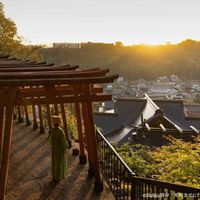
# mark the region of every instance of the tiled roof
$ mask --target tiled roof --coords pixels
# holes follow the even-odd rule
[[[195,132],[189,127],[192,126],[199,130],[200,130],[200,119],[194,118],[188,118],[185,113],[183,101],[171,100],[152,100],[147,95],[142,99],[116,99],[114,106],[115,114],[106,114],[108,113],[100,114],[96,113],[94,116],[96,125],[103,130],[103,134],[107,137],[109,141],[113,142],[122,143],[127,142],[131,136],[132,132],[136,130],[133,126],[141,126],[144,122],[142,124],[141,118],[141,114],[144,120],[153,128],[158,127],[162,133],[162,129],[160,127],[160,122],[166,128],[173,129],[177,131],[186,131],[188,135],[188,131]],[[151,144],[151,141],[147,142]]]
[[[137,100],[139,99],[117,99],[114,106],[115,112],[115,114],[106,113],[100,114],[102,113],[95,113],[94,116],[95,121],[96,125],[102,129],[104,135],[116,129],[118,129],[122,126],[125,126],[129,124],[133,123],[137,120],[140,115],[140,114],[144,108],[146,101],[143,99]]]
[[[163,110],[163,114],[167,117],[172,121],[178,125],[183,129],[187,130],[191,130],[189,126],[191,125],[195,127],[199,130],[200,130],[200,119],[195,119],[189,118],[187,117],[184,109],[184,105],[182,101],[162,101],[157,100],[153,101]]]

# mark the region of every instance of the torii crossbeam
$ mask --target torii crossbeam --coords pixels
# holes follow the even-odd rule
[[[89,165],[89,172],[95,176],[95,189],[102,190],[102,182],[100,174],[96,143],[95,130],[93,117],[92,102],[111,100],[113,96],[109,95],[103,94],[103,90],[100,84],[111,83],[119,76],[117,75],[105,75],[110,71],[106,69],[104,70],[97,68],[81,70],[76,66],[67,65],[63,66],[56,66],[46,64],[46,62],[38,63],[20,60],[15,58],[9,59],[9,56],[0,56],[0,93],[1,97],[0,102],[0,161],[1,165],[0,174],[0,199],[4,200],[6,189],[9,165],[9,157],[12,135],[13,115],[15,106],[26,106],[30,105],[35,109],[35,105],[39,105],[40,111],[40,120],[42,123],[43,119],[41,108],[41,105],[47,105],[48,121],[49,127],[51,127],[51,123],[49,105],[51,104],[55,105],[55,109],[58,112],[57,104],[60,104],[60,108],[62,113],[62,117],[65,118],[65,111],[64,104],[69,103],[74,103],[76,112],[78,132],[79,132],[80,156],[80,162],[87,159],[84,150],[82,125],[83,123],[85,132]],[[64,129],[67,131],[66,119],[64,119]]]

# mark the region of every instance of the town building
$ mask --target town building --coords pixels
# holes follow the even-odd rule
[[[53,48],[81,48],[81,44],[79,43],[70,43],[66,42],[64,43],[53,43]]]
[[[182,139],[186,141],[192,141],[194,136],[196,136],[199,134],[200,126],[200,118],[196,116],[195,117],[187,115],[187,109],[185,109],[184,104],[182,100],[152,100],[146,93],[144,98],[140,99],[124,98],[119,98],[114,101],[112,105],[107,103],[109,112],[106,111],[106,107],[101,109],[102,112],[95,113],[94,116],[96,125],[101,129],[105,137],[112,143],[116,143],[120,145],[129,142],[134,143],[138,143],[151,146],[159,146],[166,145],[168,142],[165,136],[172,136],[176,138]]]

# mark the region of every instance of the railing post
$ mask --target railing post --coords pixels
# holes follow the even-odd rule
[[[121,197],[128,200],[157,199],[177,199],[180,194],[184,194],[185,195],[184,199],[189,199],[199,199],[200,189],[198,188],[171,183],[158,180],[140,177],[136,176],[123,160],[113,147],[99,131],[97,132],[98,143],[105,143],[102,145],[103,151],[102,149],[102,154],[100,153],[102,161],[101,165],[102,173],[116,199],[120,199]],[[114,173],[108,173],[107,166],[105,162],[109,159],[109,162],[113,162],[112,164],[112,169],[116,170],[117,172],[122,171],[124,172],[123,176],[121,177],[120,188],[118,187],[116,191],[115,183],[113,183],[113,180],[117,181]],[[115,164],[113,169],[113,164],[117,158],[117,162],[121,162],[121,166]],[[123,196],[123,190],[125,188],[127,196]],[[109,152],[109,158],[106,158],[105,157],[106,153],[104,152]],[[126,190],[125,187],[121,188],[121,184],[127,184]],[[192,193],[194,197],[189,197]],[[99,153],[101,151],[99,147],[98,149]],[[118,175],[122,175],[119,172]],[[157,195],[158,193],[158,197],[153,195]],[[114,157],[116,159],[111,159]],[[121,191],[117,190],[120,189]]]
[[[131,200],[137,200],[137,181],[135,175],[136,174],[131,174]]]

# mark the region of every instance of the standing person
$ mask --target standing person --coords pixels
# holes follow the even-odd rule
[[[57,115],[53,115],[52,118],[53,127],[51,130],[49,140],[50,145],[51,143],[52,149],[52,171],[53,181],[56,182],[60,181],[64,176],[67,171],[68,165],[67,167],[67,162],[65,158],[65,152],[69,145],[66,139],[63,129],[60,127],[61,123],[61,117]]]

